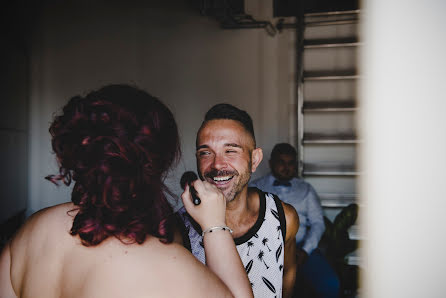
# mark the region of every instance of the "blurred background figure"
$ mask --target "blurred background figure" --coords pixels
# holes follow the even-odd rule
[[[294,147],[287,143],[279,143],[274,146],[269,162],[271,173],[250,183],[250,186],[254,186],[264,191],[276,194],[283,201],[293,206],[298,213],[300,224],[298,232],[296,236],[297,252],[297,261],[298,275],[317,292],[317,297],[339,297],[339,281],[335,272],[321,252],[318,248],[319,242],[325,230],[325,226],[323,216],[323,211],[321,207],[317,193],[310,184],[301,179],[295,177],[297,172],[297,153]],[[295,295],[299,296],[303,291],[301,287],[296,286],[295,291]]]

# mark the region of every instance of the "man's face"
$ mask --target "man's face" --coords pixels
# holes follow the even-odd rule
[[[198,172],[202,178],[211,183],[221,190],[225,197],[227,202],[232,201],[248,184],[252,172],[254,172],[260,162],[263,155],[260,148],[254,148],[254,141],[252,137],[238,121],[223,119],[207,121],[200,129],[197,136],[197,145],[196,155]]]
[[[270,164],[271,170],[273,174],[278,180],[287,181],[291,179],[295,176],[297,168],[297,164],[295,155],[284,154],[280,154],[274,158],[270,160]]]

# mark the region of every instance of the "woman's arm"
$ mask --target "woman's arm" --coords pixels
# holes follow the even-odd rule
[[[218,276],[229,289],[235,297],[253,297],[251,286],[244,268],[237,251],[232,236],[228,230],[216,229],[211,232],[205,232],[203,239],[206,257],[207,266]],[[204,232],[213,227],[226,227],[225,218],[226,202],[221,192],[213,185],[205,181],[196,180],[193,184],[202,202],[197,206],[193,204],[188,185],[182,195],[183,203],[188,212],[201,227]]]

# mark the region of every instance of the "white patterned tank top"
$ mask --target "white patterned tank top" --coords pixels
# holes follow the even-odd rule
[[[246,271],[256,298],[265,297],[282,297],[282,289],[284,258],[284,240],[286,233],[286,223],[283,208],[279,199],[274,195],[269,193],[265,193],[257,189],[259,194],[260,202],[259,215],[255,224],[242,236],[234,239],[239,254]],[[200,226],[187,214],[184,207],[177,212],[184,224],[182,233],[185,245],[199,261],[205,264],[205,255]]]

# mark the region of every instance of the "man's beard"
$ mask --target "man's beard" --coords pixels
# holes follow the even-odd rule
[[[229,193],[224,194],[225,198],[227,203],[233,201],[236,197],[243,189],[248,183],[250,179],[251,175],[250,172],[248,172],[240,175],[239,176],[239,181],[230,189]]]
[[[251,175],[251,161],[248,166],[248,171],[241,174],[237,170],[230,171],[224,170],[220,171],[213,169],[209,171],[204,174],[205,177],[213,179],[214,177],[223,176],[234,176],[231,180],[237,177],[239,178],[237,183],[233,185],[230,189],[222,190],[224,196],[227,203],[233,201],[236,197],[243,189],[248,183],[250,179]]]

